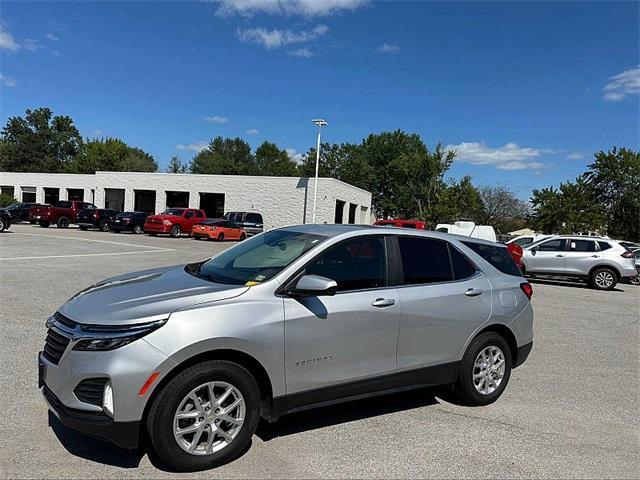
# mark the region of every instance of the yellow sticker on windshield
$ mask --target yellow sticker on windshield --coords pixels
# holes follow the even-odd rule
[[[250,280],[245,283],[245,286],[254,286],[259,284],[260,282]]]

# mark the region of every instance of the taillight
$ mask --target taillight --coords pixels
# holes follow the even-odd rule
[[[520,284],[520,287],[523,292],[527,297],[530,300],[533,294],[533,289],[530,283],[526,282]]]
[[[99,213],[98,212],[94,212],[93,216],[94,218],[98,218],[99,217]]]
[[[625,252],[621,254],[622,257],[627,258],[634,258],[634,253],[628,250],[625,251]]]

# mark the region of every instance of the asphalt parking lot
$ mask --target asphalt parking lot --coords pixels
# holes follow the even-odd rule
[[[514,371],[505,394],[493,405],[481,408],[466,408],[449,403],[430,390],[414,391],[286,416],[274,425],[261,424],[250,448],[240,459],[221,468],[196,474],[197,478],[306,478],[423,477],[640,478],[639,353],[640,286],[621,285],[613,292],[594,291],[582,285],[559,282],[534,282],[535,344],[528,362]],[[233,244],[95,232],[38,228],[27,224],[11,226],[11,231],[0,235],[0,282],[1,288],[0,331],[2,434],[0,438],[0,478],[133,478],[186,477],[161,470],[158,460],[77,435],[50,418],[37,387],[36,353],[42,348],[45,335],[44,319],[75,292],[98,280],[124,272],[203,259]]]

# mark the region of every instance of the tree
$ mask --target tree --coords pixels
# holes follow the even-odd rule
[[[319,168],[319,176],[324,177],[337,178],[348,182],[343,176],[350,176],[349,166],[353,160],[353,153],[357,146],[350,144],[336,144],[322,143],[321,148]],[[307,177],[315,177],[316,153],[316,148],[310,148],[307,153],[303,156],[301,164],[299,166],[299,175]]]
[[[480,196],[483,208],[478,218],[478,223],[486,225],[491,225],[497,228],[502,234],[511,231],[524,227],[529,211],[527,203],[521,200],[512,192],[503,186],[482,186],[479,191]]]
[[[629,149],[614,147],[607,152],[601,151],[595,154],[595,161],[590,165],[585,177],[586,182],[591,190],[593,201],[603,206],[606,219],[608,234],[613,237],[634,241],[640,241],[640,152],[636,152]]]
[[[67,171],[71,173],[94,173],[97,171],[124,171],[153,172],[157,171],[157,164],[151,155],[138,148],[129,146],[122,140],[115,138],[106,138],[104,139],[96,139],[86,142],[83,147],[73,160],[67,165]]]
[[[200,174],[252,175],[256,173],[255,159],[251,153],[251,146],[241,138],[224,138],[219,136],[211,140],[208,146],[193,157],[190,166],[191,173]]]
[[[79,152],[83,143],[81,136],[70,117],[66,116],[54,116],[50,108],[40,108],[35,110],[27,109],[25,117],[13,117],[9,118],[0,136],[0,170],[19,172],[63,172],[66,166]]]
[[[172,156],[166,171],[169,173],[178,173],[182,174],[187,172],[188,167],[176,156]]]
[[[447,185],[443,184],[437,193],[435,201],[430,209],[428,222],[431,227],[435,227],[439,223],[449,223],[459,220],[467,220],[479,223],[479,219],[483,209],[482,201],[478,190],[473,184],[470,176],[465,176],[459,181],[451,179]]]
[[[289,156],[287,152],[278,148],[276,144],[265,141],[264,143],[259,146],[255,153],[255,159],[257,174],[269,176],[298,176],[298,166]]]
[[[11,195],[4,193],[0,193],[0,207],[5,207],[17,202],[17,200]]]

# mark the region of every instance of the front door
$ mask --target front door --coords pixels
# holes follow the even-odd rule
[[[315,403],[376,390],[377,383],[372,378],[392,378],[396,368],[396,350],[399,315],[397,291],[395,287],[387,287],[385,237],[368,235],[345,241],[330,247],[305,268],[305,273],[319,275],[335,280],[338,284],[338,292],[333,296],[325,296],[284,299],[285,313],[285,368],[289,409],[308,403]]]
[[[552,239],[538,245],[532,249],[527,251],[525,262],[526,271],[533,273],[537,272],[542,273],[563,274],[565,271],[566,260],[565,239]]]

